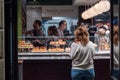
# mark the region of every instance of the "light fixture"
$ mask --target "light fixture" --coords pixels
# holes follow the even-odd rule
[[[83,19],[88,19],[93,17],[99,14],[92,8],[89,8],[89,9],[83,12],[82,15],[81,15]]]
[[[89,9],[88,9],[87,13],[89,14],[89,18],[93,17],[99,14],[92,8],[91,8]]]
[[[102,0],[98,3],[96,4],[91,8],[94,8],[96,12],[101,13],[109,11],[110,7],[110,2],[107,0]]]
[[[103,0],[99,2],[99,10],[103,11],[101,12],[105,12],[109,11],[110,7],[110,2],[107,0]]]
[[[89,17],[88,13],[87,15],[87,10],[85,13],[84,11],[81,15],[83,19],[88,19]]]
[[[103,13],[102,9],[100,9],[100,4],[98,3],[96,4],[92,7],[96,12],[96,13],[100,14]]]
[[[105,12],[109,11],[110,7],[110,2],[107,0],[102,0],[96,4],[82,13],[82,15],[81,15],[83,19],[88,19],[103,13],[104,12]]]

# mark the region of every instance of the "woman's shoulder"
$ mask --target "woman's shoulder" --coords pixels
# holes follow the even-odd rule
[[[91,50],[95,50],[95,47],[93,42],[89,41],[88,46],[89,49]]]
[[[93,44],[93,42],[91,41],[89,41],[89,44]]]
[[[91,41],[89,41],[87,45],[90,46],[94,45],[95,44]]]
[[[76,46],[81,44],[79,43],[81,42],[74,42],[70,45],[76,45]]]

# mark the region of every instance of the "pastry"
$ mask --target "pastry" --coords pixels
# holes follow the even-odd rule
[[[70,52],[70,48],[65,48],[65,52]]]

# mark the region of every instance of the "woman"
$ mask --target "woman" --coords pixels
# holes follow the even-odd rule
[[[49,26],[48,29],[48,35],[51,36],[59,36],[59,34],[58,34],[56,26],[52,25],[54,26]]]
[[[59,34],[58,33],[56,26],[49,26],[48,29],[48,36],[50,36],[53,41],[57,41],[58,39]]]
[[[72,43],[71,47],[71,51],[70,55],[72,58],[72,70],[71,74],[72,76],[72,80],[94,80],[95,75],[94,71],[94,67],[93,56],[95,52],[95,49],[92,42],[88,40],[90,39],[89,38],[88,34],[89,36],[86,26],[83,25],[79,27],[75,30],[74,34],[75,36],[75,42]]]
[[[57,30],[56,26],[52,25],[54,26],[49,26],[48,29],[48,35],[49,37],[47,45],[47,49],[49,49],[49,48],[54,46],[49,44],[51,43],[49,42],[54,41],[58,41],[59,38],[57,37],[59,36]]]

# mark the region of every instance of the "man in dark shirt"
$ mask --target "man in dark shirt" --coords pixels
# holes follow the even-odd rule
[[[42,39],[44,38],[39,38],[40,36],[44,36],[43,32],[42,34],[41,26],[42,24],[40,20],[35,20],[33,25],[33,29],[28,31],[26,34],[31,34],[29,35],[33,37],[31,40],[31,41],[33,44],[33,46],[38,47],[43,46],[44,45],[44,41]]]

